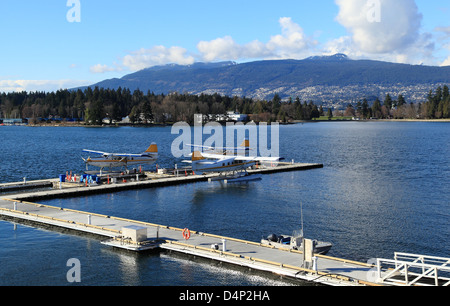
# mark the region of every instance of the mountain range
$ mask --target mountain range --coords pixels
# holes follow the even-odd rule
[[[132,90],[139,89],[145,92],[149,90],[157,94],[174,92],[194,94],[217,94],[232,96],[244,96],[252,98],[270,100],[277,93],[284,99],[299,97],[303,101],[312,101],[327,104],[342,104],[366,98],[370,101],[378,98],[382,99],[388,93],[395,98],[402,93],[408,102],[421,102],[425,100],[428,92],[441,85],[450,84],[450,66],[444,67],[402,64],[370,60],[353,60],[342,54],[336,54],[331,56],[315,56],[300,60],[268,60],[243,63],[228,62],[208,63],[196,63],[184,66],[174,64],[152,67],[123,76],[125,77],[105,80],[89,86],[116,89],[120,87]]]

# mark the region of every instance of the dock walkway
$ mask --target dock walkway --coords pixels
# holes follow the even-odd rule
[[[24,220],[99,235],[107,239],[104,243],[111,246],[137,251],[159,248],[207,258],[269,272],[289,277],[331,285],[377,285],[368,279],[372,267],[366,264],[321,255],[317,255],[317,271],[304,267],[302,252],[275,248],[264,246],[259,243],[190,230],[191,235],[188,241],[184,239],[183,229],[116,217],[21,201],[5,199],[0,199],[0,214],[13,219]],[[134,242],[122,235],[124,228],[131,226],[145,228],[147,232],[147,241],[140,243]],[[223,250],[223,240],[227,249]],[[211,247],[217,245],[218,249]]]

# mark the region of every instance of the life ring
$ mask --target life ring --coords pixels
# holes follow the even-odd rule
[[[191,233],[190,235],[190,230],[188,228],[184,228],[186,229],[183,229],[182,234],[185,240],[189,240]]]

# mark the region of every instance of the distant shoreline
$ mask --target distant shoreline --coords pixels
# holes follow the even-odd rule
[[[444,123],[450,122],[450,119],[372,119],[350,120],[340,119],[336,120],[296,120],[292,122],[284,123],[280,123],[280,125],[289,125],[303,123],[309,123],[332,122],[435,122],[433,123],[446,122]],[[171,126],[174,124],[126,124],[110,125],[106,124],[102,125],[89,125],[82,123],[45,123],[41,124],[4,125],[0,125],[1,126],[16,126],[39,127],[90,127],[94,128],[107,127],[126,127],[124,126],[133,127],[160,127]],[[257,125],[260,123],[256,123]]]
[[[380,119],[375,121],[387,121],[387,122],[391,121],[396,122],[450,122],[450,119]]]
[[[450,119],[446,118],[447,119],[366,119],[354,120],[348,119],[326,120],[310,120],[296,121],[293,123],[297,123],[326,122],[450,122]]]

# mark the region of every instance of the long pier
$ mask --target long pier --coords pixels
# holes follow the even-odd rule
[[[110,246],[135,251],[142,251],[159,248],[207,258],[286,276],[291,278],[317,282],[330,285],[377,285],[366,278],[372,267],[366,264],[316,254],[317,260],[317,270],[313,270],[310,266],[306,267],[302,252],[294,250],[280,249],[262,245],[259,243],[191,230],[184,229],[110,216],[22,201],[7,199],[1,199],[0,204],[0,215],[10,218],[59,227],[92,234],[98,235],[107,239],[103,243]],[[144,237],[133,236],[133,232],[137,233],[144,230]],[[128,230],[132,234],[125,234]]]
[[[163,249],[193,255],[273,273],[287,277],[336,286],[378,286],[387,284],[392,285],[427,285],[431,283],[437,285],[450,285],[450,280],[438,274],[437,269],[443,270],[447,275],[450,271],[450,259],[439,259],[439,265],[426,263],[423,256],[413,260],[409,267],[414,266],[421,259],[424,265],[421,270],[436,271],[432,276],[429,272],[422,276],[415,276],[413,280],[407,278],[418,273],[409,271],[406,264],[402,264],[403,270],[398,268],[388,270],[379,265],[374,265],[322,255],[264,245],[260,243],[203,232],[193,229],[183,229],[113,216],[104,215],[29,202],[29,199],[42,199],[51,197],[74,196],[81,194],[92,194],[102,192],[110,192],[133,188],[145,188],[175,184],[182,184],[199,181],[207,180],[214,176],[172,176],[156,179],[91,187],[76,187],[9,195],[0,200],[0,216],[7,220],[22,221],[69,229],[80,232],[98,235],[103,239],[102,243],[109,246],[137,252],[156,249]],[[300,165],[282,165],[279,171],[300,170]],[[322,165],[314,164],[304,166],[310,169]],[[380,263],[387,260],[379,260]]]

